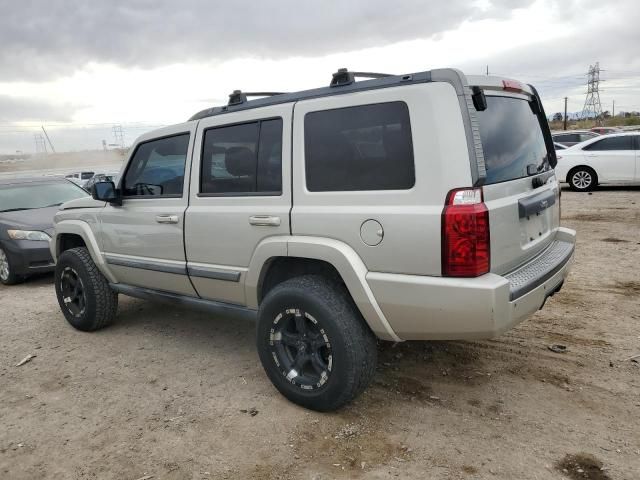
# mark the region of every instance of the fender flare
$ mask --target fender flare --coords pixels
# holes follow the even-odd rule
[[[83,239],[93,261],[104,276],[113,284],[118,282],[109,269],[99,247],[98,243],[90,226],[87,222],[79,220],[73,220],[62,220],[55,224],[55,232],[50,242],[50,248],[53,259],[57,261],[59,254],[58,237],[63,234],[72,234],[80,236]]]
[[[248,307],[254,309],[259,308],[258,297],[258,289],[264,267],[271,258],[284,256],[313,259],[328,262],[338,271],[348,290],[368,325],[379,338],[397,342],[402,341],[393,330],[377,302],[366,280],[368,270],[362,260],[350,246],[342,242],[328,238],[304,236],[269,237],[259,244],[251,259],[245,282],[245,294]]]

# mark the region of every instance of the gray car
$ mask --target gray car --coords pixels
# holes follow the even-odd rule
[[[49,250],[49,242],[53,229],[53,218],[61,203],[86,196],[87,192],[68,180],[57,178],[24,178],[18,179],[0,180],[0,282],[6,285],[18,283],[30,274],[52,271],[55,265]]]

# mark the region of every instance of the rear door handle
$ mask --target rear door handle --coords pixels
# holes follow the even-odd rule
[[[156,217],[156,221],[157,223],[170,224],[177,224],[179,220],[179,219],[178,215],[169,215],[165,214],[163,215],[157,215]]]
[[[275,216],[259,215],[249,216],[249,224],[256,226],[280,226],[281,222],[280,217]]]

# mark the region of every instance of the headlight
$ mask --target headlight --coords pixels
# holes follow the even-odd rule
[[[50,236],[44,232],[40,231],[35,231],[13,230],[7,230],[9,237],[15,240],[21,240],[44,241],[50,241]]]

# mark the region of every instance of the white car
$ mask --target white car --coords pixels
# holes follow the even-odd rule
[[[640,132],[632,132],[600,136],[575,145],[559,152],[557,164],[555,168],[556,175],[559,181],[566,182],[574,191],[590,191],[600,184],[640,184]]]

